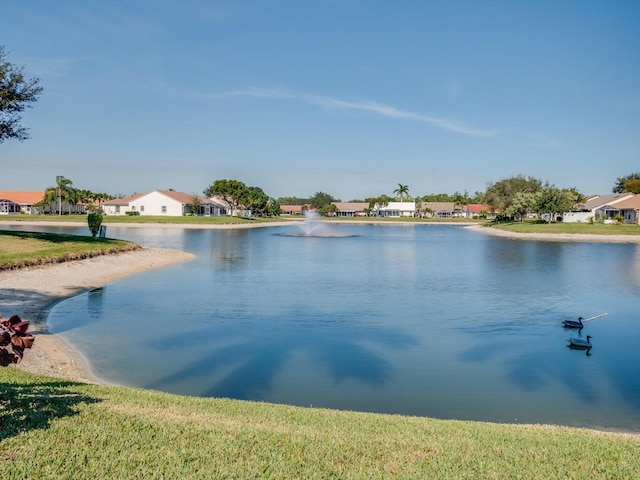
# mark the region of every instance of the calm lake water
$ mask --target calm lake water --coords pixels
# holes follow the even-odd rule
[[[496,238],[456,226],[414,225],[324,225],[326,237],[304,237],[297,226],[226,230],[157,229],[108,226],[108,237],[132,240],[144,246],[180,249],[197,254],[195,261],[129,277],[58,304],[47,319],[52,332],[65,336],[90,359],[96,374],[112,382],[182,394],[254,400],[328,408],[498,422],[549,423],[640,432],[640,245],[628,244],[571,243],[518,241]],[[567,348],[567,339],[580,333],[562,328],[561,321],[605,313],[609,315],[587,323],[580,336],[593,335],[591,355]],[[88,229],[47,228],[51,231],[87,234]]]

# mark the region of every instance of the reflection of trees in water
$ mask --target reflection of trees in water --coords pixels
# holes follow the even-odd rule
[[[247,229],[234,229],[217,232],[213,235],[210,253],[210,262],[213,267],[223,269],[244,265],[246,259],[248,246]]]
[[[198,331],[175,335],[153,343],[153,347],[165,350],[179,349],[183,352],[195,345],[211,339],[217,343],[228,341],[226,346],[218,348],[209,354],[195,359],[182,369],[151,384],[147,388],[163,389],[170,387],[173,383],[186,381],[202,383],[202,396],[212,396],[259,400],[269,392],[272,382],[279,372],[296,353],[306,353],[325,368],[336,382],[349,379],[359,381],[374,387],[382,386],[392,378],[392,369],[389,363],[365,344],[374,344],[381,347],[399,349],[415,345],[416,341],[409,336],[386,328],[378,328],[360,324],[330,323],[326,318],[307,314],[302,316],[304,320],[295,324],[280,322],[278,318],[260,318],[252,322],[243,322],[243,329],[236,326],[211,326]],[[224,375],[220,381],[213,380],[217,375]]]

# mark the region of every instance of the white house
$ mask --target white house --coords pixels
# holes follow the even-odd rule
[[[615,206],[620,202],[633,197],[634,195],[630,193],[623,193],[621,194],[595,195],[588,198],[585,202],[582,209],[563,213],[562,221],[566,223],[574,223],[589,222],[590,218],[597,221],[601,218],[611,218],[620,212]]]
[[[125,215],[129,212],[135,212],[140,215],[171,216],[182,216],[193,213],[191,205],[194,195],[183,192],[172,191],[168,190],[155,190],[151,192],[142,194],[136,194],[132,196],[105,202],[102,205],[103,210],[106,215]],[[221,200],[214,198],[206,198],[198,196],[200,204],[199,210],[195,215],[215,216],[226,215],[229,207]]]
[[[389,202],[387,205],[378,209],[379,215],[385,217],[413,217],[416,211],[416,207],[415,202]]]

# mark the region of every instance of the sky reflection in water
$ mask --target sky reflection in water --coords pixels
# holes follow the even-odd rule
[[[640,251],[637,245],[509,241],[450,226],[331,225],[337,236],[304,238],[295,235],[294,226],[245,230],[206,230],[109,228],[109,237],[131,239],[143,245],[187,250],[197,254],[195,261],[130,277],[57,305],[48,319],[52,328],[86,351],[98,374],[115,382],[192,395],[227,397],[334,408],[504,422],[551,423],[640,431],[640,354],[637,346],[640,330],[637,314],[640,297]],[[562,329],[560,321],[605,313],[609,316],[588,323],[582,332]],[[566,348],[568,337],[593,335],[591,356]]]

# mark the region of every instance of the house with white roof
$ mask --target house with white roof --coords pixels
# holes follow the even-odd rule
[[[386,206],[378,208],[378,212],[379,216],[386,217],[411,217],[415,216],[416,211],[416,207],[415,202],[389,202]]]

